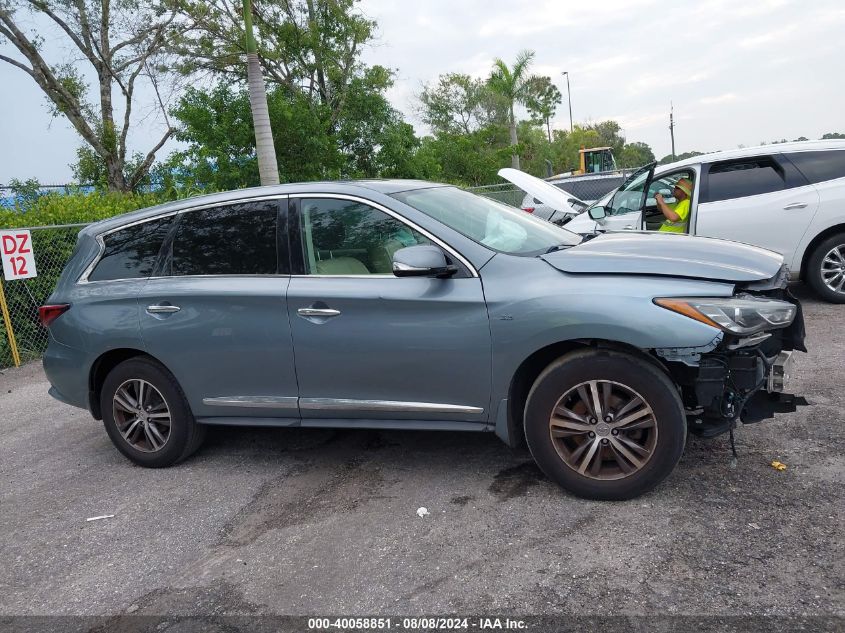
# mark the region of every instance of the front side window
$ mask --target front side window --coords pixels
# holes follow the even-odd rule
[[[563,245],[571,246],[580,243],[581,238],[577,235],[517,209],[454,187],[433,187],[396,193],[392,196],[471,239],[494,250],[515,255],[535,255],[544,253],[553,247]]]
[[[787,154],[787,158],[799,169],[809,182],[814,184],[840,178],[845,178],[845,150],[830,150],[826,151],[812,151]]]
[[[89,281],[143,278],[150,276],[154,267],[163,241],[173,220],[173,216],[149,221],[110,233],[103,238],[105,249],[97,265],[88,277]]]
[[[678,202],[674,196],[674,187],[679,180],[684,179],[694,182],[694,173],[691,171],[682,171],[654,178],[649,185],[646,204],[647,208],[656,206],[656,194],[661,193],[666,204],[673,204]]]
[[[392,274],[393,253],[404,247],[432,243],[425,236],[393,217],[369,205],[355,201],[327,198],[302,198],[300,206],[300,233],[306,273],[314,275],[349,275]]]
[[[173,276],[204,275],[247,275],[276,274],[277,267],[277,203],[270,201],[244,203],[185,212],[181,215],[172,244],[171,270]]]
[[[781,191],[786,188],[783,169],[770,156],[729,162],[715,163],[709,169],[708,185],[706,196],[702,198],[702,202],[713,202]]]

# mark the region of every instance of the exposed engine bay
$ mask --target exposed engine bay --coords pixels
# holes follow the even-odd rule
[[[727,333],[708,351],[695,355],[694,362],[677,354],[673,356],[663,355],[671,374],[681,387],[688,418],[688,431],[703,437],[711,437],[731,431],[738,421],[748,424],[771,418],[776,413],[794,412],[797,406],[807,403],[803,399],[784,392],[788,385],[795,351],[806,352],[804,321],[800,303],[787,288],[788,271],[785,265],[773,279],[744,285],[737,285],[734,297],[775,299],[793,304],[796,308],[795,315],[789,326],[766,330],[744,337]]]

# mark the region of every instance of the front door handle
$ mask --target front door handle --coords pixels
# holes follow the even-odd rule
[[[804,208],[808,206],[808,203],[799,202],[795,202],[787,205],[784,208],[784,210],[789,210],[800,209]]]
[[[146,308],[146,311],[151,314],[169,314],[177,312],[182,309],[178,306],[166,304],[160,304],[158,305],[151,305]]]
[[[297,310],[298,315],[304,317],[317,317],[328,318],[338,316],[342,313],[339,310],[327,308],[316,308],[309,307],[305,308],[301,308]]]

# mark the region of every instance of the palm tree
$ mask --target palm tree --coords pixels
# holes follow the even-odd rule
[[[256,147],[260,179],[261,185],[268,185],[279,184],[279,175],[265,88],[264,82],[253,31],[252,19],[251,0],[243,0],[243,9],[246,35],[248,87],[256,140]]]
[[[534,57],[534,51],[523,50],[517,56],[512,68],[508,67],[502,59],[498,58],[494,60],[493,68],[488,83],[491,90],[504,98],[508,105],[510,138],[511,145],[515,147],[518,143],[514,109],[517,104],[526,104],[530,96],[530,83],[533,77],[528,74],[529,68]],[[512,156],[512,167],[516,169],[520,168],[519,154],[515,153]]]

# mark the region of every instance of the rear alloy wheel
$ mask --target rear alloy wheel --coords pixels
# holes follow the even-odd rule
[[[119,364],[107,376],[102,387],[100,400],[104,426],[112,442],[124,455],[137,464],[148,467],[165,467],[175,464],[191,455],[200,446],[205,434],[205,427],[196,423],[177,381],[162,365],[147,357],[136,357]]]
[[[159,391],[151,384],[141,379],[130,379],[120,385],[112,398],[112,414],[123,439],[137,450],[144,452],[155,452],[164,448],[170,435],[171,413],[166,401]]]
[[[808,261],[807,280],[817,293],[825,300],[836,303],[845,303],[845,233],[841,233],[828,238],[819,244]]]
[[[591,499],[620,500],[633,498],[653,488],[670,474],[682,454],[686,436],[685,414],[677,390],[664,371],[648,359],[614,351],[590,349],[566,355],[548,367],[538,378],[529,394],[525,411],[525,427],[527,443],[536,462],[546,475],[574,494]]]

